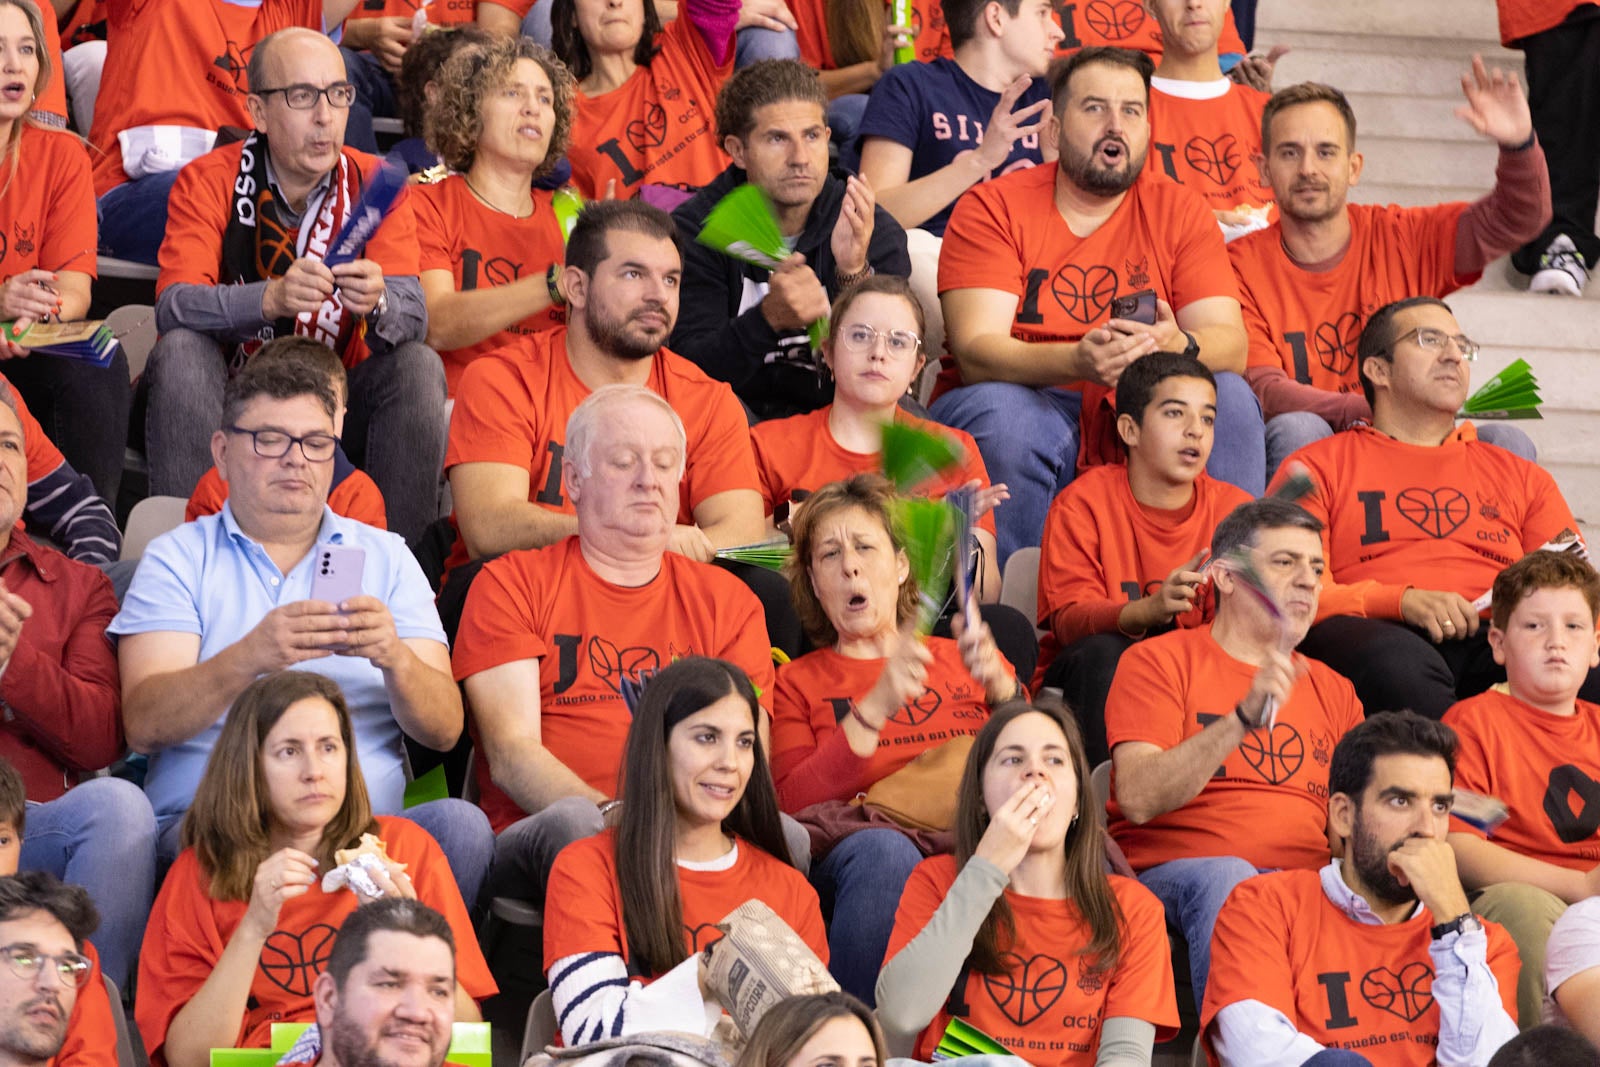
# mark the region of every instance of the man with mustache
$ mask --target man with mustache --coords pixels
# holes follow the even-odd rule
[[[1411,207],[1348,204],[1348,194],[1362,176],[1363,156],[1355,150],[1356,118],[1343,93],[1329,86],[1307,82],[1280,90],[1267,102],[1261,120],[1263,156],[1257,161],[1278,205],[1279,221],[1266,229],[1230,243],[1228,250],[1239,284],[1249,342],[1247,377],[1260,400],[1265,418],[1269,477],[1289,452],[1373,416],[1358,383],[1354,346],[1365,318],[1392,301],[1421,294],[1442,297],[1477,280],[1489,262],[1537,236],[1551,216],[1551,189],[1544,154],[1534,135],[1528,103],[1514,75],[1491,69],[1475,58],[1472,71],[1461,79],[1467,103],[1456,114],[1499,147],[1495,189],[1478,201]],[[1486,427],[1482,437],[1532,460],[1534,448],[1523,432],[1511,426]]]
[[[1365,707],[1382,710],[1405,707],[1436,720],[1458,699],[1473,696],[1506,679],[1505,667],[1495,663],[1481,616],[1495,579],[1504,568],[1559,537],[1574,550],[1584,549],[1577,521],[1551,474],[1535,464],[1483,441],[1475,424],[1455,419],[1468,394],[1468,362],[1477,350],[1443,300],[1418,295],[1380,307],[1367,322],[1356,349],[1360,380],[1373,414],[1372,422],[1323,439],[1294,452],[1276,478],[1281,484],[1295,466],[1304,466],[1313,486],[1301,504],[1325,523],[1324,546],[1329,572],[1317,619],[1300,649],[1351,679]],[[1590,702],[1600,701],[1599,669],[1590,671],[1579,696]]]
[[[458,386],[446,460],[459,535],[449,567],[519,549],[549,546],[577,532],[577,515],[563,484],[564,431],[569,416],[593,390],[612,382],[644,386],[664,397],[686,425],[687,447],[679,510],[668,548],[705,563],[717,549],[760,541],[765,531],[764,509],[746,415],[731,390],[664,346],[678,318],[683,270],[673,222],[665,212],[637,201],[598,201],[585,206],[570,236],[558,288],[568,308],[567,327],[519,338],[500,353],[473,361]]]
[[[87,892],[39,871],[0,877],[0,1064],[4,1067],[46,1067],[63,1049],[82,983],[102,980],[83,950],[99,919]],[[98,1010],[104,1016],[103,995]]]
[[[889,213],[874,204],[873,188],[863,179],[829,174],[828,98],[815,72],[796,60],[764,60],[735,72],[717,96],[717,131],[734,163],[673,213],[684,242],[684,298],[672,343],[712,377],[728,382],[758,418],[778,418],[815,410],[832,400],[833,387],[806,333],[812,322],[827,318],[831,304],[849,286],[873,273],[909,275],[905,233]],[[791,253],[772,269],[745,263],[694,241],[714,205],[746,181],[759,187],[770,201]]]
[[[931,412],[940,421],[967,431],[976,439],[993,481],[1010,486],[1011,502],[996,515],[1001,562],[1019,547],[1038,544],[1049,503],[1083,466],[1121,460],[1112,396],[1118,378],[1129,362],[1155,351],[1183,352],[1218,373],[1218,417],[1209,473],[1258,495],[1265,480],[1259,410],[1243,379],[1245,337],[1235,282],[1225,267],[1227,249],[1204,199],[1158,174],[1142,174],[1150,135],[1148,103],[1152,64],[1144,54],[1113,48],[1085,48],[1064,63],[1053,80],[1053,116],[1044,134],[1057,140],[1058,160],[980,183],[957,202],[943,241],[938,281],[950,353]],[[1132,307],[1116,310],[1115,297],[1133,298]]]
[[[1217,606],[1212,623],[1139,641],[1121,656],[1105,705],[1106,733],[1114,767],[1107,825],[1143,884],[1158,896],[1187,943],[1195,1004],[1203,1002],[1216,915],[1233,886],[1266,868],[1314,869],[1326,859],[1325,810],[1328,754],[1341,736],[1361,721],[1362,710],[1348,681],[1293,652],[1314,617],[1324,568],[1319,521],[1295,504],[1271,497],[1241,504],[1218,524],[1211,546]]]
[[[1389,1065],[1482,1064],[1518,1032],[1513,1018],[1519,960],[1506,931],[1472,915],[1447,838],[1457,740],[1449,728],[1406,711],[1378,713],[1345,735],[1334,750],[1328,774],[1328,823],[1338,855],[1320,870],[1279,871],[1250,879],[1236,887],[1217,919],[1210,985],[1201,1014],[1202,1035],[1220,1065],[1379,1064]]]

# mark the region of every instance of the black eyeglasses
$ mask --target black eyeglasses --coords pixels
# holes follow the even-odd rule
[[[297,437],[280,430],[272,429],[253,430],[233,425],[226,428],[229,433],[251,436],[255,454],[264,458],[281,458],[287,454],[292,446],[298,444],[306,460],[312,462],[326,462],[332,459],[340,439],[332,434],[318,433]]]
[[[282,93],[289,108],[299,110],[309,110],[315,107],[319,99],[325,96],[332,107],[342,109],[350,108],[356,97],[356,90],[353,84],[346,82],[339,82],[322,89],[308,84],[298,84],[276,88],[251,89],[252,94],[264,97],[274,93]]]
[[[53,966],[62,983],[81,988],[89,979],[92,964],[86,957],[74,952],[52,955],[39,952],[34,946],[23,944],[14,944],[0,947],[0,957],[4,957],[14,974],[25,980],[34,980],[46,964]]]

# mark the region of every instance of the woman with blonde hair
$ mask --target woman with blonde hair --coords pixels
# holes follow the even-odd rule
[[[370,874],[380,894],[419,899],[447,917],[457,936],[456,1018],[479,1019],[476,1002],[497,992],[445,857],[428,833],[404,818],[372,815],[344,698],[335,682],[310,671],[287,670],[262,677],[245,689],[230,708],[182,828],[183,850],[166,877],[147,928],[138,973],[137,1021],[154,1067],[206,1067],[212,1048],[267,1047],[271,1023],[315,1020],[312,985],[326,966],[338,926],[362,901],[351,888],[321,888],[324,876],[338,866],[336,852],[381,844],[382,864]]]

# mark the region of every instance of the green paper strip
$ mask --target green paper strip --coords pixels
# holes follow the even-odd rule
[[[443,764],[440,764],[408,783],[403,791],[403,807],[407,809],[432,801],[446,799],[448,795],[448,785]]]

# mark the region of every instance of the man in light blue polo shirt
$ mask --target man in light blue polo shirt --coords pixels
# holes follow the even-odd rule
[[[463,711],[433,597],[420,568],[400,537],[334,514],[326,505],[342,411],[329,369],[339,363],[325,347],[304,337],[287,337],[265,345],[227,385],[221,429],[212,438],[213,457],[230,493],[223,511],[172,530],[149,544],[110,632],[118,637],[125,731],[131,748],[151,755],[145,786],[161,829],[161,855],[169,860],[178,850],[178,829],[230,705],[249,682],[285,667],[314,670],[338,682],[350,707],[359,758],[375,812],[400,814],[405,783],[403,733],[428,747],[447,751],[461,734]],[[469,907],[475,899],[492,854],[493,836],[480,809],[460,800],[442,800],[404,812],[434,835],[447,855]],[[365,552],[360,594],[336,604],[309,600],[315,556],[328,545],[360,546]]]

